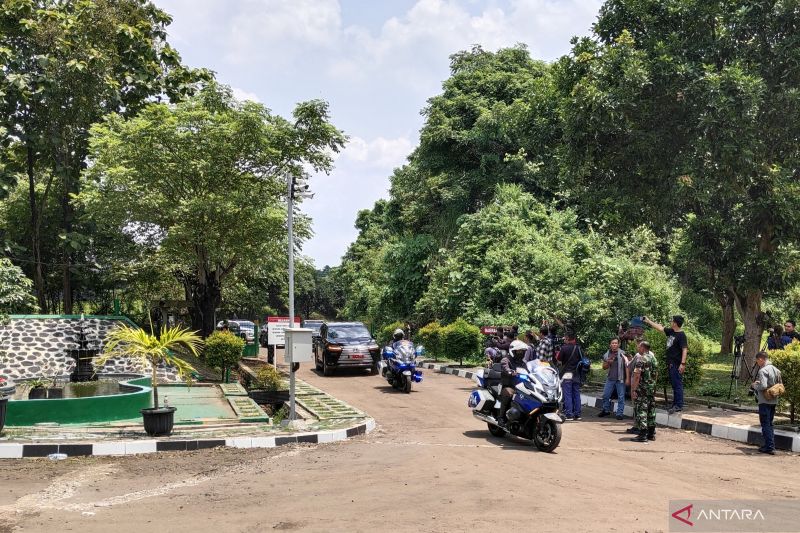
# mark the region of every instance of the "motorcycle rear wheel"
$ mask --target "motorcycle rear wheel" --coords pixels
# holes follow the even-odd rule
[[[559,445],[562,435],[561,425],[554,422],[554,421],[547,419],[542,425],[541,427],[534,430],[533,441],[534,445],[541,451],[550,453]]]
[[[499,427],[489,423],[487,423],[488,429],[491,435],[495,436],[496,437],[503,437],[506,435],[507,431],[502,428]]]

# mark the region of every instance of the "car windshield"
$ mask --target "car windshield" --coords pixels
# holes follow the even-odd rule
[[[327,335],[330,340],[371,340],[371,335],[367,328],[362,325],[355,324],[351,325],[337,325],[329,327]]]
[[[322,322],[307,322],[303,324],[303,327],[310,329],[312,329],[312,335],[317,336],[319,335],[322,324]]]

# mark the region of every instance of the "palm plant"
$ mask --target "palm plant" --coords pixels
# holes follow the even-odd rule
[[[162,327],[158,337],[143,330],[123,325],[109,333],[103,354],[95,361],[100,367],[110,359],[117,357],[124,357],[150,364],[152,369],[153,409],[158,409],[159,405],[158,397],[157,366],[161,364],[171,365],[176,368],[178,376],[188,384],[192,382],[192,374],[195,370],[191,365],[175,354],[182,354],[198,356],[199,351],[203,344],[202,338],[195,332],[179,327]]]

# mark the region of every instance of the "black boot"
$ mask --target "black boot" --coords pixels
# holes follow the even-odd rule
[[[643,430],[639,431],[637,436],[634,439],[634,441],[639,442],[647,442],[647,430]]]
[[[632,427],[627,429],[626,432],[632,434],[637,434],[639,433],[639,429],[635,426]]]
[[[656,439],[655,433],[656,429],[655,427],[648,427],[647,432],[647,440],[651,441],[655,441]]]

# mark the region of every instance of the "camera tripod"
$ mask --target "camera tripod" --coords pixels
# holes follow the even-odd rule
[[[732,365],[730,377],[731,381],[729,387],[728,400],[731,400],[731,393],[735,394],[733,401],[738,403],[742,403],[738,393],[740,377],[742,377],[742,369],[745,358],[743,352],[743,346],[745,342],[745,336],[742,335],[734,337],[735,344],[734,349],[734,359]],[[751,383],[757,375],[758,369],[756,362],[751,369],[744,365],[744,369],[747,373],[747,377]]]

